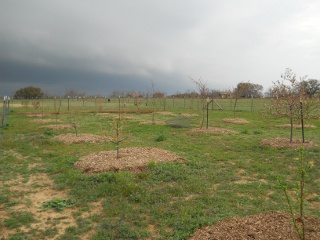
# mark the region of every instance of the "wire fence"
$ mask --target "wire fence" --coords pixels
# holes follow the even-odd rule
[[[3,150],[2,148],[3,132],[2,134],[3,129],[7,126],[7,120],[8,116],[10,113],[10,97],[6,96],[4,96],[3,101],[1,112],[1,120],[0,137],[0,161],[2,161]]]
[[[5,127],[7,124],[7,120],[8,116],[10,113],[10,97],[6,96],[4,96],[3,101],[1,113],[1,119],[2,119],[1,123],[2,125],[0,126]]]
[[[59,113],[57,112],[74,111],[82,111],[91,110],[95,111],[114,110],[125,110],[123,109],[137,110],[166,111],[201,110],[206,103],[203,104],[204,99],[196,98],[174,98],[170,97],[162,98],[132,98],[128,97],[110,98],[105,98],[101,97],[91,98],[62,98],[40,99],[12,99],[10,103],[13,107],[20,107],[27,111],[40,111],[44,112],[49,111]],[[254,98],[250,99],[210,99],[210,106],[209,110],[237,111],[250,112],[255,112],[263,110],[265,106],[270,100],[268,99],[263,99]]]

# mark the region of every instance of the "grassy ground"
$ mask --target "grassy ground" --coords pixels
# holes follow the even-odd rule
[[[39,127],[40,125],[77,123],[79,133],[89,133],[108,136],[114,135],[114,122],[118,114],[101,114],[97,110],[119,109],[119,99],[106,100],[102,98],[102,106],[96,103],[94,99],[86,102],[69,100],[69,112],[67,100],[64,98],[60,107],[51,100],[42,100],[42,108],[34,109],[30,102],[28,107],[12,107],[7,126],[1,127],[0,193],[0,239],[51,239],[185,239],[191,236],[195,229],[234,216],[242,216],[272,210],[287,211],[285,197],[277,182],[278,177],[286,179],[290,189],[296,187],[296,168],[293,159],[299,157],[299,151],[292,149],[274,149],[260,144],[261,139],[281,137],[289,138],[289,129],[276,126],[288,123],[288,119],[266,120],[258,110],[262,110],[262,99],[254,104],[249,100],[243,100],[234,116],[230,100],[220,100],[218,104],[224,108],[219,111],[216,104],[209,111],[209,127],[217,127],[235,130],[238,134],[210,134],[190,132],[190,129],[200,127],[202,113],[196,100],[172,99],[156,103],[155,111],[171,111],[166,114],[143,114],[139,113],[125,114],[123,125],[124,140],[119,147],[156,147],[169,150],[189,161],[183,163],[150,163],[145,171],[136,173],[123,171],[86,175],[73,168],[73,164],[81,157],[97,151],[115,150],[115,145],[110,142],[93,144],[89,143],[68,145],[53,140],[52,137],[57,134],[74,132],[74,129],[54,130]],[[312,162],[313,167],[307,180],[307,191],[306,214],[320,218],[320,167],[320,121],[311,121],[307,122],[316,126],[305,130],[306,139],[319,145],[305,150],[305,158]],[[120,109],[138,109],[133,103],[132,99],[120,99]],[[222,122],[224,118],[234,118],[246,118],[250,122],[246,124],[235,124]],[[37,216],[57,211],[59,215],[47,218],[45,226]],[[165,121],[166,125],[141,125],[142,121]],[[46,189],[55,193],[41,198],[42,202],[35,200]],[[53,123],[35,123],[33,119],[54,119]],[[150,99],[148,105],[142,104],[139,109],[153,109]],[[294,137],[299,138],[301,129],[295,129]],[[48,115],[46,113],[58,111],[62,114]],[[26,113],[36,113],[40,115],[28,117]],[[83,111],[92,109],[98,112],[88,113]],[[38,209],[36,213],[30,210],[33,206]]]

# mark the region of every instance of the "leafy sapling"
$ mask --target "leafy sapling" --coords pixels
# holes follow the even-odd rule
[[[285,195],[289,210],[293,223],[295,229],[298,235],[301,240],[305,240],[305,214],[304,216],[305,208],[304,210],[305,202],[305,183],[308,175],[307,175],[311,168],[311,163],[304,158],[304,149],[301,147],[298,159],[294,159],[297,167],[298,183],[298,188],[296,189],[297,197],[298,209],[295,209],[292,198],[289,194],[288,188],[288,184],[282,179],[278,178],[278,182],[280,186],[283,190]]]

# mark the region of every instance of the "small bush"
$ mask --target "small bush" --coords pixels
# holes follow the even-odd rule
[[[248,129],[244,129],[240,132],[243,134],[249,134],[249,133]]]
[[[254,130],[253,133],[257,135],[260,134],[262,134],[262,131],[258,130]]]
[[[41,208],[46,209],[53,209],[57,211],[62,211],[66,208],[70,207],[75,204],[76,200],[72,199],[65,200],[67,199],[64,198],[59,198],[55,199],[49,200],[42,204]]]
[[[155,139],[156,142],[160,142],[166,140],[166,138],[165,134],[162,133],[157,137]]]
[[[54,136],[59,134],[55,132],[50,129],[46,129],[44,132],[44,135],[50,136]]]

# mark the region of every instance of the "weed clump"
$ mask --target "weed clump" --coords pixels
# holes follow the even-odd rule
[[[49,200],[43,203],[41,207],[43,209],[54,209],[56,211],[62,211],[66,208],[72,207],[76,202],[76,200],[72,199],[68,199],[68,200],[64,198],[59,198],[55,199]]]

